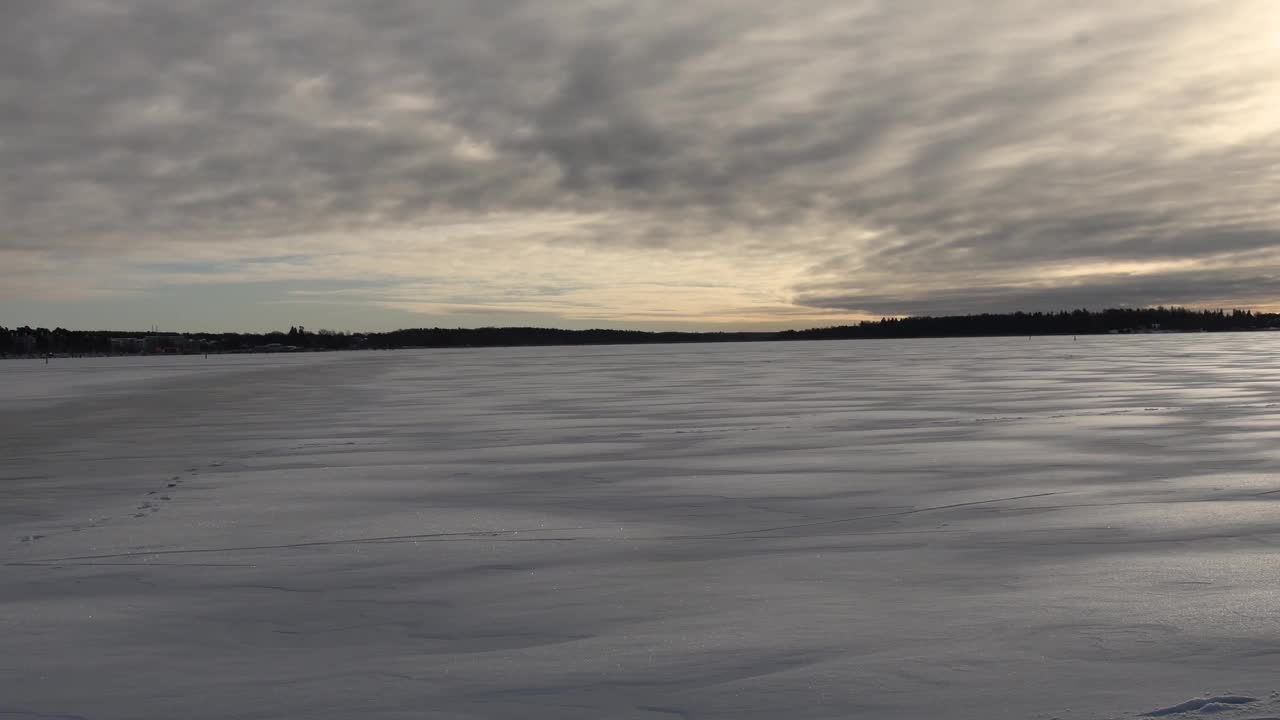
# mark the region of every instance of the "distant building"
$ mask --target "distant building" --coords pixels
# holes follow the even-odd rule
[[[145,353],[151,354],[182,354],[200,352],[200,340],[175,334],[146,336],[143,340]]]
[[[145,340],[142,338],[123,337],[110,339],[112,354],[139,354],[145,352]]]

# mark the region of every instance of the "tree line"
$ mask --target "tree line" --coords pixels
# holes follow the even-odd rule
[[[1248,310],[1195,310],[1179,307],[1121,308],[1092,311],[1081,309],[1069,311],[945,316],[916,316],[868,321],[855,325],[782,332],[777,339],[831,339],[1066,335],[1151,332],[1214,332],[1262,330],[1280,328],[1280,314],[1255,312]]]
[[[1065,335],[1149,332],[1214,332],[1280,329],[1280,314],[1238,310],[1194,310],[1175,306],[1137,309],[1077,310],[1073,311],[887,318],[850,325],[775,332],[658,332],[602,329],[574,330],[528,327],[422,328],[370,333],[353,333],[327,330],[311,331],[299,325],[284,331],[260,333],[162,333],[154,331],[81,331],[62,328],[0,327],[0,356],[85,355],[188,353],[290,352],[371,349],[682,343],[894,338]]]

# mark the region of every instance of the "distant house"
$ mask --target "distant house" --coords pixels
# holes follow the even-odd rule
[[[175,334],[148,336],[144,340],[144,352],[151,354],[182,354],[200,352],[200,344],[199,340]]]
[[[143,338],[123,337],[111,338],[110,342],[111,346],[111,350],[113,354],[139,354],[145,351],[145,342]]]

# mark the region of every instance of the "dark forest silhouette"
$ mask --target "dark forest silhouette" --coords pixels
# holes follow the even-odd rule
[[[76,331],[60,328],[0,327],[0,356],[229,353],[373,349],[729,342],[848,339],[1060,335],[1087,335],[1117,333],[1251,331],[1280,329],[1280,314],[1235,310],[1231,311],[1157,307],[1141,309],[1076,310],[1051,313],[1025,313],[889,318],[852,325],[772,332],[658,332],[600,329],[576,330],[524,327],[492,327],[469,329],[423,328],[371,333],[353,333],[292,327],[286,332],[252,333],[176,333],[109,331]]]

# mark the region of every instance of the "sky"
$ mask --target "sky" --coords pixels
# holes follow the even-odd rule
[[[295,325],[348,330],[503,325],[696,329],[754,329],[824,326],[883,316],[1159,305],[1280,309],[1280,8],[1276,0],[683,0],[12,0],[0,25],[0,324],[118,329],[261,330]]]

